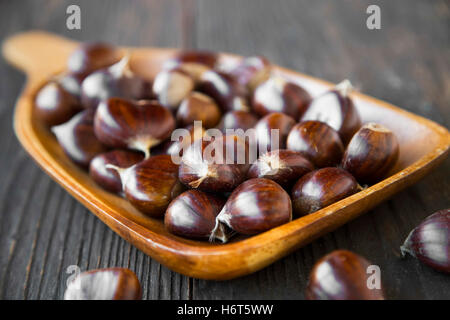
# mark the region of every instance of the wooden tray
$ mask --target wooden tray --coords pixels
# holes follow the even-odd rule
[[[373,121],[386,125],[397,135],[400,145],[400,158],[390,177],[367,189],[312,214],[258,235],[223,245],[184,239],[166,232],[162,221],[143,216],[125,200],[102,190],[80,169],[65,156],[53,135],[33,115],[33,102],[35,93],[48,77],[65,69],[67,57],[79,43],[54,35],[38,31],[19,34],[6,40],[3,45],[3,54],[8,61],[27,73],[27,83],[16,104],[14,124],[16,134],[25,149],[46,172],[114,231],[141,250],[174,271],[197,278],[212,279],[230,279],[257,271],[324,234],[335,229],[370,209],[402,189],[416,182],[446,158],[449,151],[450,135],[446,129],[429,120],[410,113],[379,100],[358,93],[354,94],[355,103],[364,122]],[[132,68],[145,77],[153,77],[160,68],[161,62],[173,55],[176,50],[151,48],[128,48],[132,55]],[[299,83],[314,95],[320,94],[333,84],[276,66],[275,72]],[[223,54],[222,59],[232,61],[238,57],[234,55]]]

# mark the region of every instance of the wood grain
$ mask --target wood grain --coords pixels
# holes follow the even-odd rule
[[[226,282],[192,280],[169,271],[123,241],[44,175],[25,154],[13,135],[11,125],[12,107],[25,78],[2,62],[0,140],[4,151],[0,155],[2,185],[0,191],[2,211],[0,217],[0,298],[61,298],[67,276],[64,272],[68,264],[77,264],[84,270],[102,266],[128,266],[137,273],[143,285],[144,298],[158,299],[185,298],[203,299],[244,298],[302,298],[308,272],[315,260],[335,248],[347,248],[364,256],[381,267],[389,298],[448,298],[450,294],[447,278],[411,259],[398,259],[398,248],[410,229],[433,211],[449,206],[450,192],[450,164],[448,160],[437,170],[418,184],[400,193],[371,212],[254,275]],[[364,26],[366,9],[370,1],[345,1],[337,3],[330,1],[284,1],[275,4],[270,1],[214,1],[197,2],[197,47],[247,54],[263,53],[275,63],[335,82],[348,77],[365,92],[427,117],[448,127],[450,120],[448,110],[449,92],[448,3],[444,1],[380,1],[383,17],[383,26],[381,31],[368,31]],[[131,5],[122,1],[79,1],[82,11],[86,13],[82,32],[65,30],[64,13],[69,1],[48,1],[48,10],[37,10],[38,4],[31,1],[0,2],[0,13],[9,15],[0,21],[1,38],[21,30],[40,28],[83,40],[101,39],[124,45],[179,46],[181,42],[173,20],[177,10],[176,1],[164,1],[164,14],[157,14],[161,2],[133,1]],[[108,17],[102,25],[97,23],[97,15]],[[119,29],[114,26],[125,23],[128,27]]]

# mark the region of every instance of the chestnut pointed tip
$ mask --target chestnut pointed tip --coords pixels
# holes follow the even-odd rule
[[[124,169],[112,164],[107,164],[104,166],[108,169],[111,169],[117,171],[119,173],[124,170]]]
[[[400,250],[401,256],[402,258],[406,258],[407,254],[412,255],[410,256],[416,257],[415,253],[410,248],[407,244],[405,246],[405,244],[401,246],[400,245]]]
[[[285,168],[286,164],[282,161],[281,161],[278,153],[274,152],[267,152],[260,157],[260,161],[262,162],[266,165],[263,169],[262,171],[262,175],[268,175],[266,176],[276,175],[280,170]]]
[[[281,91],[282,91],[284,86],[286,85],[287,81],[286,79],[280,76],[275,76],[268,81],[273,81],[274,85]]]
[[[128,146],[132,149],[137,150],[143,152],[145,156],[144,159],[146,159],[150,158],[150,149],[160,143],[161,141],[157,139],[151,138],[143,138],[137,137],[134,139],[129,141]]]
[[[415,258],[417,258],[417,256],[412,246],[412,238],[416,228],[414,228],[414,229],[410,231],[407,237],[404,242],[400,247],[400,251],[401,255],[402,258],[406,258],[407,254]]]
[[[199,179],[189,182],[188,185],[193,188],[196,189],[208,178],[217,178],[218,176],[217,172],[212,168],[208,167],[207,166],[207,170],[201,175]]]
[[[120,75],[130,76],[134,75],[130,67],[131,52],[127,51],[126,51],[123,57],[115,64],[110,67],[110,71],[111,71]]]
[[[208,175],[205,175],[196,180],[192,181],[188,183],[189,186],[195,189],[197,189],[206,178],[208,178]]]
[[[351,80],[346,79],[336,85],[335,89],[344,97],[347,97],[354,89],[354,87],[350,81]]]
[[[226,233],[225,228],[224,226],[220,224],[218,230],[218,231],[216,235],[216,239],[220,240],[223,243],[227,243],[229,239],[229,238]]]
[[[223,244],[224,243],[228,242],[229,238],[230,237],[226,234],[225,227],[222,223],[226,223],[229,227],[229,216],[225,211],[225,206],[219,213],[216,217],[215,221],[215,225],[211,232],[211,233],[209,237],[209,242],[213,243],[215,239],[221,240]]]
[[[117,172],[120,178],[121,183],[123,189],[123,184],[124,176],[128,168],[122,168],[112,164],[106,164],[105,167],[107,169],[111,169]]]
[[[231,215],[227,213],[226,214],[225,206],[222,211],[218,214],[217,219],[219,222],[224,224],[231,228],[231,222],[230,224]]]
[[[217,231],[219,227],[220,221],[219,223],[218,217],[218,215],[215,220],[215,225],[211,232],[211,233],[208,240],[212,243],[213,241],[214,243],[215,236]],[[220,213],[219,214],[220,216]]]

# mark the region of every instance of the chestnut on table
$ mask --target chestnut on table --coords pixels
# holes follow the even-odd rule
[[[450,209],[445,209],[437,212],[428,217],[413,230],[410,233],[400,249],[403,256],[409,254],[418,259],[425,264],[441,272],[450,273]]]
[[[97,269],[84,272],[80,274],[69,283],[64,294],[64,300],[140,300],[142,296],[142,291],[140,283],[136,275],[131,270],[124,268],[107,268],[103,269]]]
[[[317,261],[310,274],[308,285],[306,291],[306,298],[310,300],[384,300],[384,293],[381,284],[374,284],[373,288],[368,288],[368,277],[367,270],[372,264],[364,258],[352,252],[345,250],[336,250]]]

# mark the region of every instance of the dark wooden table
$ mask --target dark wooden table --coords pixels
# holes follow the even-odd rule
[[[407,189],[363,216],[255,274],[231,281],[218,282],[193,279],[174,273],[142,253],[115,234],[39,169],[21,147],[13,133],[12,122],[13,107],[24,83],[24,75],[0,60],[0,97],[0,299],[62,299],[68,275],[65,271],[69,265],[78,265],[82,270],[115,266],[127,267],[136,272],[143,286],[143,299],[302,299],[309,272],[314,262],[325,254],[337,248],[347,248],[360,254],[380,266],[388,299],[450,299],[450,278],[423,265],[411,258],[400,259],[399,247],[410,230],[432,212],[450,206],[450,164],[449,160],[416,185]],[[363,92],[385,100],[449,127],[450,121],[450,3],[444,0],[422,1],[401,0],[391,1],[318,1],[204,0],[192,2],[196,17],[194,32],[184,39],[196,47],[248,55],[263,54],[277,64],[335,82],[348,78]],[[18,32],[33,29],[43,29],[81,40],[102,40],[122,45],[180,47],[183,43],[179,1],[120,1],[116,0],[78,1],[2,1],[0,5],[0,39]],[[81,5],[82,29],[77,31],[66,30],[66,7],[73,2]],[[374,2],[381,7],[382,30],[367,30],[366,25],[366,8]]]

